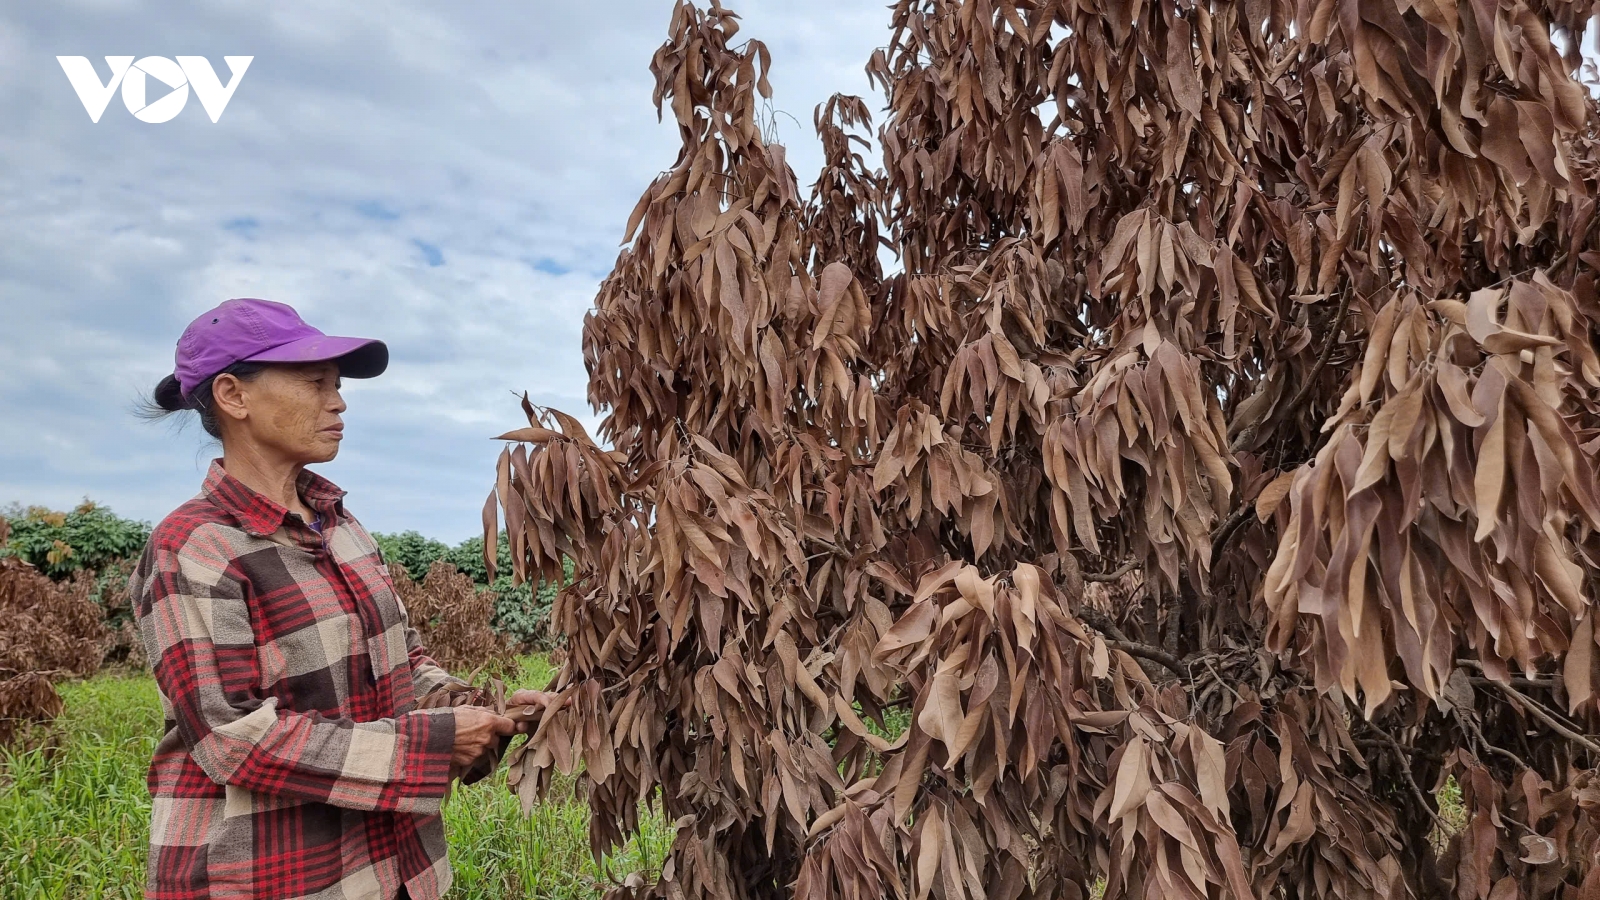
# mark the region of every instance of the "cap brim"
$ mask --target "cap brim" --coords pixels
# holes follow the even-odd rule
[[[296,340],[250,357],[243,361],[279,363],[307,363],[329,361],[338,361],[342,378],[370,378],[382,374],[387,367],[389,354],[386,346],[381,340],[336,336],[314,336]]]

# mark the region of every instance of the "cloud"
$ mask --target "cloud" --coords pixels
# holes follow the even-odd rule
[[[180,431],[135,419],[130,407],[172,367],[173,342],[190,319],[229,296],[258,296],[289,302],[328,333],[382,337],[392,348],[392,368],[378,380],[346,383],[348,436],[340,459],[320,469],[351,492],[350,506],[372,529],[415,529],[453,542],[474,533],[499,447],[487,438],[518,424],[520,393],[579,415],[592,428],[581,350],[581,319],[615,258],[625,220],[642,190],[676,156],[675,128],[656,121],[649,58],[665,37],[672,4],[666,0],[589,4],[233,4],[77,0],[0,6],[0,235],[0,498],[63,508],[88,495],[126,514],[155,521],[194,493],[215,447],[194,425]],[[880,0],[792,3],[736,3],[745,16],[741,35],[763,39],[772,49],[776,128],[804,185],[821,164],[811,131],[811,109],[835,91],[868,93],[862,66],[889,32]],[[177,118],[158,126],[136,121],[115,96],[98,124],[92,124],[54,57],[87,55],[105,79],[105,55],[205,55],[226,79],[225,54],[255,57],[219,123],[212,123],[194,98]]]

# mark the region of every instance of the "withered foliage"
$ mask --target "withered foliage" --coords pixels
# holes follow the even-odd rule
[[[105,648],[102,661],[103,665],[117,664],[135,670],[144,670],[149,664],[137,626],[136,613],[128,587],[129,579],[138,561],[130,558],[116,561],[96,575],[101,592],[98,602],[104,619],[106,634]]]
[[[510,696],[501,680],[492,677],[482,684],[477,681],[479,672],[475,670],[464,683],[447,682],[424,697],[419,704],[420,708],[428,709],[463,706],[477,706],[487,708],[522,725],[536,720],[538,715],[537,707],[509,705]],[[499,767],[503,742],[491,748],[471,766],[461,770],[452,766],[451,777],[469,785],[490,775]]]
[[[678,834],[659,882],[617,891],[669,898],[1081,898],[1102,878],[1106,898],[1600,897],[1600,747],[1594,616],[1600,510],[1595,104],[1573,77],[1591,2],[1376,0],[897,0],[888,43],[867,66],[886,103],[874,162],[862,151],[872,103],[839,96],[816,113],[826,166],[808,198],[760,124],[769,54],[726,9],[679,2],[651,69],[684,148],[633,211],[622,252],[585,323],[584,351],[605,450],[568,415],[523,403],[529,426],[510,433],[484,519],[491,537],[503,508],[517,577],[558,577],[563,557],[577,566],[553,613],[569,652],[532,742],[510,765],[526,803],[560,770],[582,772],[599,852],[636,829],[639,800],[658,802]],[[1443,824],[1433,793],[1454,777],[1466,826]],[[881,726],[891,707],[909,707],[910,727],[896,735]]]
[[[449,562],[440,560],[433,563],[421,581],[415,581],[401,564],[391,564],[391,576],[398,596],[430,657],[445,669],[459,671],[482,669],[500,671],[514,662],[514,649],[490,627],[494,604],[493,592],[481,588]]]
[[[108,639],[100,607],[92,601],[93,577],[82,572],[69,581],[55,582],[15,557],[0,557],[0,744],[9,743],[26,723],[48,721],[61,713],[61,701],[51,682],[59,677],[87,677],[99,667]],[[7,529],[5,520],[0,518],[0,545],[4,545]]]

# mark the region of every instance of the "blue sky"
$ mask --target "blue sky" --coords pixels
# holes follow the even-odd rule
[[[391,369],[377,380],[346,382],[347,436],[341,456],[319,470],[348,489],[351,509],[374,531],[414,529],[451,542],[474,534],[499,447],[490,437],[520,424],[520,392],[593,423],[581,353],[581,318],[614,260],[627,214],[655,174],[672,163],[677,145],[671,122],[657,123],[649,58],[665,37],[671,0],[570,4],[136,2],[131,0],[0,4],[0,235],[0,501],[66,508],[89,496],[125,515],[155,521],[196,492],[208,461],[221,450],[197,428],[146,423],[130,414],[134,402],[172,368],[173,344],[187,321],[225,298],[251,295],[288,302],[326,333],[381,337],[391,346]],[[882,0],[743,0],[741,37],[758,37],[772,48],[777,132],[803,185],[814,179],[820,160],[810,128],[812,108],[836,90],[870,96],[862,66],[889,34]],[[105,55],[206,56],[226,83],[225,54],[255,57],[218,124],[210,122],[196,97],[169,123],[143,124],[116,97],[93,124],[56,60],[57,55],[87,55],[105,79]],[[151,80],[149,102],[166,92]]]

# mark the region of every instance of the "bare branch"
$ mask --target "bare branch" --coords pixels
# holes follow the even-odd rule
[[[1561,722],[1539,704],[1508,685],[1493,682],[1498,689],[1516,704],[1563,736],[1592,753],[1600,757],[1600,746],[1588,737],[1577,732]]]
[[[1253,502],[1244,502],[1217,531],[1213,539],[1211,557],[1211,565],[1214,569],[1220,560],[1224,548],[1233,535],[1255,511]]]
[[[1401,772],[1415,800],[1434,822],[1435,826],[1448,833],[1454,833],[1452,829],[1441,819],[1416,781],[1410,767],[1410,760],[1406,751],[1395,738],[1376,726],[1369,725],[1369,730],[1379,738],[1381,742],[1391,750],[1395,757]]]
[[[1329,331],[1321,353],[1310,371],[1305,377],[1293,398],[1281,408],[1281,412],[1273,416],[1274,421],[1289,421],[1310,395],[1322,371],[1330,360],[1351,301],[1353,291],[1346,290],[1329,326]],[[1394,284],[1397,279],[1393,279],[1388,283],[1363,296],[1363,301],[1380,291]]]
[[[1102,583],[1113,582],[1118,580],[1139,565],[1139,560],[1129,560],[1117,569],[1107,573],[1085,573],[1082,577],[1085,582],[1097,582]]]
[[[1519,756],[1513,752],[1497,746],[1488,741],[1475,721],[1470,716],[1458,714],[1455,716],[1457,721],[1471,731],[1479,744],[1487,751],[1506,758],[1522,769],[1531,769],[1530,765]]]
[[[1160,648],[1137,642],[1118,640],[1107,641],[1107,646],[1124,651],[1132,656],[1153,661],[1172,671],[1185,681],[1193,680],[1183,662],[1174,655]]]

